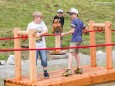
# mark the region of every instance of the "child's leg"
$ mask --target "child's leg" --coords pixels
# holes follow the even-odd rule
[[[40,53],[41,64],[45,70],[47,66],[47,55],[46,50],[40,50],[40,51],[39,55]]]
[[[71,49],[69,49],[69,53],[68,64],[68,69],[71,69],[72,65],[72,61],[74,56],[75,56],[75,48]],[[70,47],[75,47],[76,46],[76,42],[72,42],[71,44],[70,42]]]
[[[75,58],[77,63],[77,67],[75,71],[74,69],[74,73],[77,74],[82,74],[82,69],[80,65],[80,58],[77,52],[75,55]]]
[[[68,69],[71,69],[72,67],[73,57],[73,53],[69,53],[68,62]]]
[[[68,62],[68,66],[67,71],[66,69],[64,73],[62,73],[62,76],[68,76],[72,74],[72,71],[71,71],[73,59],[75,53],[75,49],[69,49],[69,53]],[[70,43],[70,47],[75,46],[75,43]]]
[[[72,75],[72,69],[71,71],[73,58],[73,53],[69,53],[68,64],[68,68],[64,71],[66,72],[62,73],[62,76],[67,76]]]
[[[80,68],[80,58],[78,54],[79,52],[79,48],[77,48],[75,52],[75,57],[77,65],[77,68]],[[76,46],[80,46],[81,44],[81,42],[76,42]]]
[[[36,65],[37,67],[37,62],[38,58],[39,50],[36,50]]]
[[[76,62],[77,64],[77,68],[80,68],[80,58],[77,52],[75,55]]]
[[[73,72],[76,74],[82,74],[82,69],[80,63],[80,58],[78,54],[79,50],[78,47],[76,50],[75,57],[77,65],[77,69]],[[80,46],[81,42],[77,42],[76,45],[79,46]]]
[[[44,72],[44,76],[45,78],[49,78],[49,75],[47,71],[47,55],[46,50],[40,50],[40,54],[41,64],[43,67]]]

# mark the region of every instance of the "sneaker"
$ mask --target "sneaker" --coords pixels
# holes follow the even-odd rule
[[[49,78],[49,74],[46,72],[44,72],[44,76],[47,80]]]
[[[62,72],[62,76],[67,76],[72,75],[72,73],[71,69],[67,69],[63,74]]]
[[[78,68],[73,72],[76,74],[82,74],[82,68]]]

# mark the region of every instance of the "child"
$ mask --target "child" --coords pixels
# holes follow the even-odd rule
[[[54,17],[53,22],[54,24],[56,22],[54,22],[57,18],[58,19],[60,24],[61,24],[61,28],[62,28],[61,32],[56,33],[58,32],[53,32],[51,33],[59,34],[63,32],[63,28],[64,22],[63,10],[61,9],[60,8],[57,12],[57,15]],[[60,38],[61,42],[61,45],[60,45],[62,48],[62,43],[63,37]]]
[[[79,46],[81,45],[82,39],[82,30],[86,29],[86,27],[84,23],[78,18],[78,10],[74,8],[71,8],[69,12],[66,13],[69,13],[71,20],[71,30],[65,33],[60,34],[62,35],[62,36],[70,34],[72,34],[71,42],[70,43],[70,47]],[[82,74],[82,68],[80,66],[80,59],[78,55],[79,49],[77,48],[72,48],[74,49],[69,49],[69,54],[68,63],[68,67],[66,71],[61,75],[64,76],[68,76],[72,74],[72,69],[71,71],[72,64],[72,60],[74,56],[77,63],[77,69],[73,72],[76,74]]]
[[[42,22],[42,17],[43,17],[41,12],[34,12],[32,16],[33,16],[33,21],[32,22],[28,24],[27,28],[27,32],[29,29],[35,29],[37,33],[37,35],[35,35],[39,38],[36,40],[36,48],[46,48],[45,37],[40,37],[43,35],[48,33],[48,31],[47,27],[43,21]],[[43,67],[44,72],[44,76],[45,78],[49,78],[49,75],[47,71],[47,55],[46,50],[36,50],[36,64],[37,66],[38,53],[40,55],[41,63],[41,64]]]
[[[63,10],[61,9],[60,8],[57,12],[57,15],[54,17],[53,22],[54,24],[54,20],[57,19],[58,19],[60,23],[62,28],[63,28],[64,22]]]

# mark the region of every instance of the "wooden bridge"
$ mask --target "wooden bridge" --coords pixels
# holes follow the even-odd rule
[[[112,46],[106,46],[106,66],[105,68],[101,67],[97,67],[96,60],[96,47],[91,47],[90,50],[90,66],[83,66],[83,74],[74,74],[68,77],[62,77],[61,75],[64,71],[65,69],[53,71],[48,74],[50,74],[50,78],[49,79],[45,79],[43,78],[43,74],[37,74],[36,71],[36,66],[35,51],[29,51],[30,65],[30,75],[26,76],[22,76],[21,71],[21,52],[19,51],[15,51],[15,77],[10,79],[6,79],[5,82],[4,80],[5,86],[78,86],[91,85],[93,84],[105,82],[115,80],[115,69],[112,68]],[[95,23],[94,21],[90,21],[89,24],[90,31],[91,30],[104,30],[105,32],[105,40],[106,44],[111,44],[111,24],[110,22],[100,23]],[[35,31],[33,30],[28,31],[30,32],[22,31],[18,30],[20,29],[14,29],[14,37],[16,37],[20,35],[28,35],[29,37],[29,48],[35,48],[35,37],[32,36],[32,33]],[[96,45],[95,34],[97,32],[91,32],[90,35],[90,45]],[[14,42],[14,48],[20,48],[20,39],[15,39]]]

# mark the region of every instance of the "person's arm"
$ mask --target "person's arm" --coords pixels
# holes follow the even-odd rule
[[[43,31],[41,33],[37,33],[37,37],[43,36],[44,35],[48,33],[48,29],[44,22],[42,22]]]
[[[76,27],[76,23],[73,19],[73,21],[71,21],[71,30],[65,33],[62,33],[61,36],[69,35],[70,34],[74,33]]]
[[[82,32],[86,34],[88,34],[88,27],[84,25],[82,29]]]
[[[42,31],[44,32],[38,33],[37,32],[37,37],[43,36],[44,35],[48,33],[48,31],[46,30]]]
[[[74,33],[75,28],[73,28],[69,31],[64,33],[61,33],[61,37],[62,36],[68,35]]]

